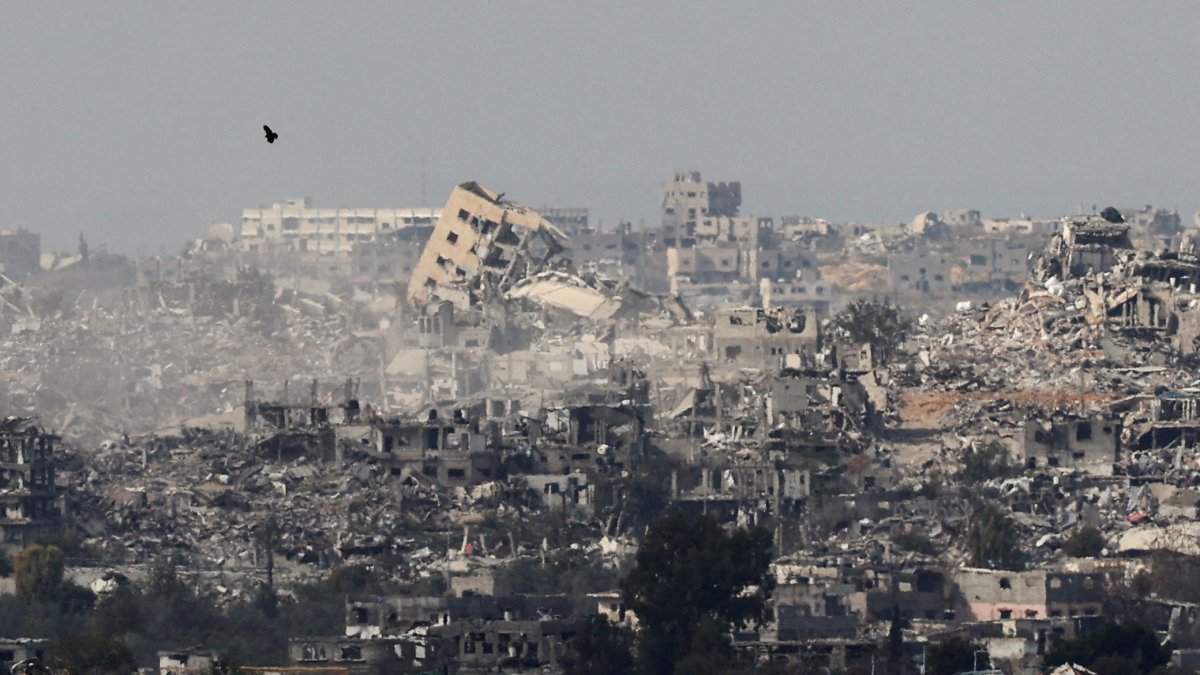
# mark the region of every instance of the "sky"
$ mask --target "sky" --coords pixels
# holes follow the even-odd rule
[[[80,235],[124,254],[173,252],[216,222],[238,222],[242,209],[304,196],[323,207],[441,206],[455,184],[474,179],[528,205],[587,206],[593,223],[658,223],[661,184],[679,169],[701,170],[706,180],[741,180],[744,215],[802,214],[836,221],[899,222],[927,210],[976,207],[987,216],[1056,216],[1094,205],[1177,207],[1187,225],[1200,205],[1200,7],[1194,2],[806,2],[525,2],[86,2],[0,3],[0,227],[24,226],[43,235],[43,249],[72,249]],[[272,146],[262,138],[264,122],[281,135]]]

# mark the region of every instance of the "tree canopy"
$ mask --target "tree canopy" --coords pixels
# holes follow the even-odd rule
[[[973,565],[981,567],[1015,570],[1022,569],[1024,562],[1024,555],[1019,546],[1019,537],[1016,524],[1002,510],[990,505],[977,510],[972,519],[967,542]]]
[[[911,320],[903,315],[897,307],[888,302],[877,302],[860,299],[847,306],[843,311],[833,318],[831,325],[835,334],[844,337],[857,344],[866,343],[871,345],[877,360],[881,365],[885,365],[891,361],[912,324]]]
[[[1139,624],[1119,625],[1111,622],[1098,629],[1071,640],[1060,640],[1054,643],[1046,657],[1046,665],[1052,667],[1067,663],[1076,663],[1092,669],[1101,675],[1127,674],[1132,675],[1147,674],[1169,663],[1171,653],[1169,649],[1160,645],[1159,640],[1153,631]]]
[[[1008,478],[1017,472],[1012,464],[1009,451],[1001,442],[993,441],[978,447],[971,447],[964,451],[962,458],[963,466],[959,476],[966,484],[973,484],[996,478]]]
[[[1073,533],[1063,544],[1063,552],[1073,557],[1095,557],[1101,554],[1106,544],[1104,535],[1098,528],[1091,526],[1084,526]]]
[[[136,670],[137,664],[132,653],[126,644],[118,637],[98,635],[68,635],[62,637],[49,648],[49,661],[64,672],[86,675],[103,675],[111,673],[129,673]]]
[[[930,675],[954,675],[974,669],[980,663],[976,656],[976,652],[985,649],[981,644],[975,643],[962,636],[954,636],[948,639],[932,644],[927,651],[926,672]]]
[[[47,601],[54,597],[62,585],[65,562],[64,553],[56,546],[42,546],[34,544],[20,553],[14,563],[15,583],[17,595],[25,601]]]
[[[633,655],[633,634],[628,628],[615,625],[602,615],[594,615],[583,627],[572,642],[571,648],[564,660],[564,675],[606,675],[632,672],[634,664]]]
[[[674,510],[652,524],[637,553],[634,567],[621,584],[624,603],[638,616],[637,666],[644,673],[690,672],[698,660],[708,666],[733,659],[728,634],[731,628],[763,624],[769,617],[768,600],[774,584],[768,570],[772,557],[772,533],[760,528],[726,533],[716,521],[706,516],[691,517]]]

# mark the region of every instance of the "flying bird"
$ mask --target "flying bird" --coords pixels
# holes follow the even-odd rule
[[[272,131],[270,127],[266,125],[263,125],[263,129],[265,133],[266,139],[268,143],[273,143],[278,138],[278,134]]]

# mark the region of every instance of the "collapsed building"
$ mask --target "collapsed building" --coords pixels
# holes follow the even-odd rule
[[[34,419],[10,417],[0,421],[0,505],[3,509],[3,515],[0,519],[0,550],[14,554],[34,542],[38,537],[60,527],[61,510],[58,505],[58,495],[55,482],[56,445],[60,438],[46,431]]]
[[[451,301],[462,310],[487,300],[501,296],[517,281],[542,271],[563,252],[567,235],[532,210],[514,202],[504,200],[504,194],[493,192],[472,181],[458,186],[452,191],[408,284],[407,299],[413,306],[422,306],[437,297]]]
[[[1033,280],[1045,287],[1048,296],[1027,288],[1022,297],[1043,302],[1061,302],[1068,284],[1077,292],[1079,299],[1074,302],[1082,312],[1082,320],[1089,326],[1106,326],[1114,332],[1167,338],[1184,355],[1195,353],[1195,339],[1200,336],[1200,322],[1194,310],[1197,284],[1200,279],[1200,259],[1194,252],[1191,238],[1183,237],[1177,251],[1152,252],[1133,248],[1129,238],[1129,225],[1120,220],[1119,214],[1111,213],[1113,220],[1100,217],[1063,219],[1062,232],[1051,237],[1036,263]]]
[[[148,425],[142,404],[178,398],[187,416],[153,420],[158,430],[133,435],[105,427],[106,440],[47,476],[14,458],[0,500],[24,522],[0,524],[26,544],[53,522],[55,476],[75,493],[77,524],[106,565],[138,565],[170,550],[194,567],[197,586],[219,587],[221,600],[244,599],[263,574],[254,532],[274,513],[288,514],[275,572],[282,588],[342,566],[364,565],[400,584],[446,582],[439,595],[355,597],[347,603],[346,635],[295,637],[289,655],[296,667],[386,672],[555,666],[578,627],[581,607],[512,592],[500,575],[507,568],[611,570],[630,554],[654,500],[731,525],[769,527],[787,571],[773,597],[776,620],[760,632],[738,631],[739,645],[766,657],[843,663],[876,653],[891,618],[901,619],[910,644],[955,632],[977,637],[1016,663],[1042,654],[1047,642],[1103,615],[1114,574],[1059,569],[1068,539],[1084,525],[1102,529],[1100,560],[1134,571],[1150,550],[1200,551],[1194,471],[1200,466],[1199,392],[1184,367],[1197,266],[1185,235],[1174,253],[1135,249],[1128,225],[1102,217],[1069,217],[1018,297],[980,307],[964,301],[945,323],[921,316],[892,363],[880,364],[871,345],[832,341],[820,323],[834,285],[811,238],[838,234],[828,223],[796,221],[779,230],[735,215],[741,187],[696,188],[699,175],[674,184],[675,260],[710,256],[719,270],[692,280],[769,279],[760,309],[720,295],[724,306],[698,319],[677,298],[653,295],[599,272],[600,260],[640,261],[657,245],[630,232],[589,239],[607,251],[575,256],[562,227],[474,182],[457,186],[437,221],[404,226],[430,230],[406,292],[384,293],[245,273],[233,283],[218,280],[226,267],[150,266],[114,308],[85,312],[87,329],[47,322],[56,356],[93,343],[142,347],[111,362],[137,361],[135,385],[115,409]],[[983,237],[929,262],[927,244],[988,227],[975,212],[930,214],[887,235],[912,248],[877,251],[878,231],[844,232],[848,248],[870,252],[872,270],[914,294],[951,294],[1025,273],[1024,240],[1009,247]],[[965,544],[977,500],[1010,516],[1030,570],[978,569]],[[994,477],[964,476],[965,457],[995,443],[1013,463]],[[59,390],[34,390],[18,362],[39,349],[15,339],[3,362],[15,384],[55,403]],[[795,236],[790,254],[757,252],[753,271],[740,252],[759,236]],[[266,397],[244,381],[264,371],[309,384]],[[326,234],[314,220],[300,225],[306,236],[352,236],[354,221]],[[286,342],[260,326],[265,315],[305,341]],[[152,338],[156,329],[172,335],[219,335],[214,344]],[[558,214],[581,242],[589,236],[579,213]],[[608,613],[628,621],[618,594],[599,592]],[[323,391],[314,373],[343,363],[354,372],[321,375],[338,386]],[[65,420],[94,437],[95,419],[71,413]],[[241,423],[235,431],[212,431],[214,417]],[[360,393],[364,373],[381,387]],[[278,246],[308,246],[289,233]],[[776,285],[790,302],[771,304]]]

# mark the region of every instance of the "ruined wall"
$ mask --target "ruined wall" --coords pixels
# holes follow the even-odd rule
[[[1115,463],[1119,461],[1121,423],[1119,418],[1097,417],[1052,421],[1032,418],[1025,421],[1025,436],[1022,459],[1026,468],[1070,468],[1097,475],[1112,475]]]
[[[968,621],[989,621],[1019,618],[1043,618],[1047,616],[1047,573],[1043,571],[1018,572],[975,569],[963,569],[956,573],[954,578],[958,591],[957,596],[956,619]]]

